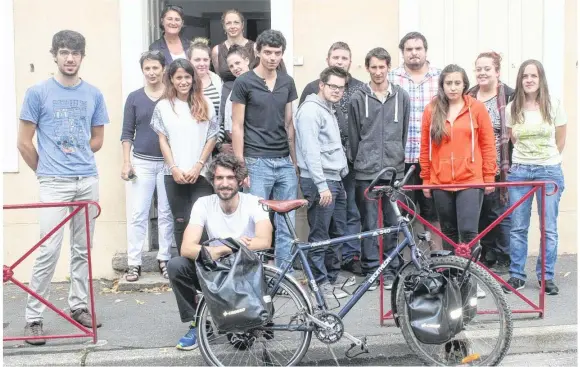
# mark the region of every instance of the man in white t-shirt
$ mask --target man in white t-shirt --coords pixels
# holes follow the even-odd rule
[[[170,260],[167,267],[170,281],[176,298],[182,322],[190,322],[190,329],[179,341],[175,348],[182,350],[189,350],[194,349],[196,342],[196,326],[195,322],[196,306],[196,289],[200,289],[195,268],[195,260],[201,248],[200,242],[204,228],[210,238],[234,238],[245,244],[250,250],[258,250],[267,249],[271,247],[273,229],[268,214],[259,203],[260,198],[256,196],[239,192],[242,183],[247,176],[247,169],[232,155],[222,153],[215,157],[210,166],[207,178],[213,185],[215,194],[199,198],[193,206],[188,226],[185,231],[181,251],[181,255]],[[214,260],[232,253],[226,245],[217,245],[208,248]]]

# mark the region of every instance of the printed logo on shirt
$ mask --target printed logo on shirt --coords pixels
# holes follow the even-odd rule
[[[53,100],[53,118],[55,125],[54,131],[56,144],[63,153],[68,154],[73,154],[79,151],[86,151],[87,144],[85,144],[87,139],[82,127],[86,124],[87,116],[87,101],[75,100],[65,99],[67,100]]]

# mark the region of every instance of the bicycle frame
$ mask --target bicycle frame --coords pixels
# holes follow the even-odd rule
[[[322,310],[327,310],[327,305],[316,283],[307,259],[306,252],[313,249],[338,245],[351,240],[360,240],[366,238],[373,238],[387,234],[398,233],[403,232],[405,237],[387,256],[386,260],[379,266],[375,272],[367,276],[361,284],[355,291],[351,298],[341,309],[337,314],[342,320],[356,304],[373,283],[383,272],[394,257],[400,254],[405,247],[409,246],[411,250],[411,261],[419,271],[421,265],[417,255],[417,251],[414,236],[410,233],[407,220],[402,216],[396,202],[390,201],[397,215],[399,223],[397,226],[385,227],[378,229],[340,237],[324,241],[308,243],[306,242],[300,242],[290,220],[288,213],[284,214],[285,221],[293,237],[292,246],[296,248],[289,262],[281,269],[281,273],[274,285],[271,292],[272,297],[277,291],[280,283],[293,264],[297,257],[299,257],[303,265],[306,276],[314,292],[317,302],[318,307]],[[288,325],[284,327],[269,327],[269,329],[297,329]]]

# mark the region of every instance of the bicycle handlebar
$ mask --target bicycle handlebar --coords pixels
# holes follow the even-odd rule
[[[387,167],[380,171],[377,175],[369,185],[367,189],[368,191],[372,191],[375,186],[380,179],[385,173],[390,172],[392,176],[390,184],[392,188],[398,189],[403,186],[404,186],[411,176],[415,169],[415,165],[412,165],[409,169],[406,174],[401,181],[395,180],[397,172],[396,168],[392,167]]]

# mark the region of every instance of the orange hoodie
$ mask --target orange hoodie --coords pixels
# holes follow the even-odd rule
[[[485,105],[471,96],[464,95],[465,105],[453,123],[445,122],[447,134],[439,145],[432,141],[430,132],[433,107],[433,102],[427,105],[422,117],[420,164],[421,168],[420,176],[423,180],[423,184],[471,184],[494,183],[497,171],[495,139],[492,124]],[[450,189],[454,191],[458,189]]]

